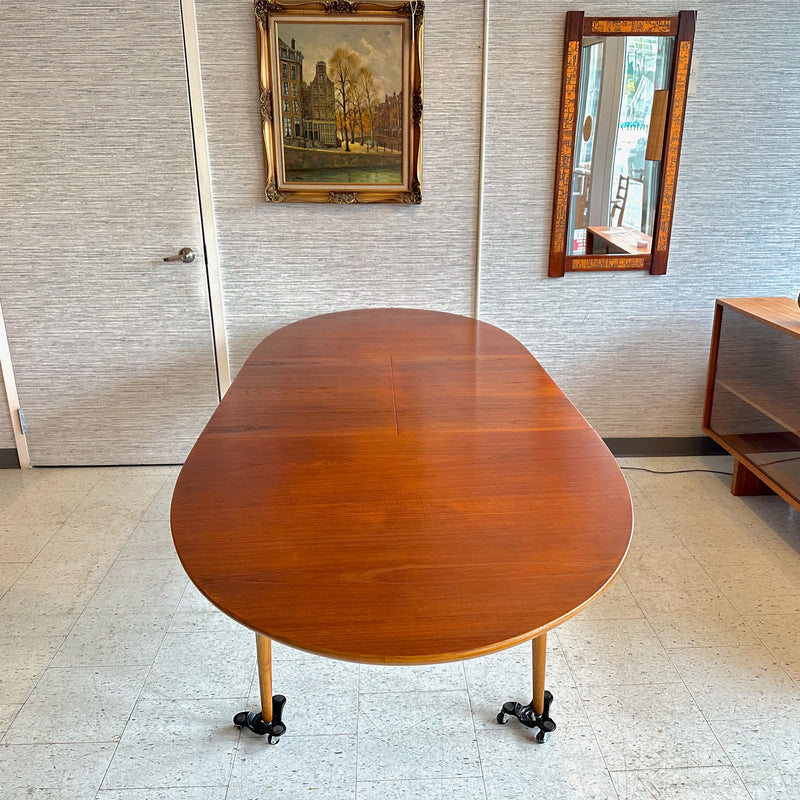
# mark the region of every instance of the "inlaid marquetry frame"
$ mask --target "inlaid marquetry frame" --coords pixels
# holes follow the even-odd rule
[[[256,22],[261,120],[265,177],[265,201],[274,203],[303,202],[344,204],[379,203],[419,204],[421,200],[421,143],[423,104],[422,83],[424,0],[370,0],[363,2],[344,0],[321,0],[317,2],[306,0],[255,0],[254,7]],[[282,20],[289,22],[335,23],[340,22],[401,25],[402,31],[402,178],[398,184],[363,184],[339,183],[306,185],[286,180],[283,159],[283,140],[278,72],[277,25]]]
[[[666,274],[674,207],[696,17],[696,11],[682,11],[675,17],[638,18],[632,17],[602,18],[586,17],[582,11],[567,12],[562,83],[562,95],[557,147],[554,199],[549,266],[549,277],[563,277],[566,271],[595,271],[646,270],[655,275]],[[578,129],[577,110],[583,36],[607,36],[647,35],[675,37],[661,169],[659,178],[651,252],[647,255],[612,255],[594,254],[574,256],[567,255],[570,204],[575,143]]]

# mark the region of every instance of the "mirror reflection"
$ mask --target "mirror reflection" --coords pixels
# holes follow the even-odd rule
[[[630,35],[626,36],[583,36],[582,49],[566,255],[603,254],[645,255],[651,252],[653,228],[656,213],[675,36]]]

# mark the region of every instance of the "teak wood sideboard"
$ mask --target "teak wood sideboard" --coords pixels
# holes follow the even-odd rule
[[[735,495],[776,493],[800,510],[800,350],[800,310],[796,301],[787,297],[720,299],[716,301],[702,430],[734,456],[734,470],[730,491]]]

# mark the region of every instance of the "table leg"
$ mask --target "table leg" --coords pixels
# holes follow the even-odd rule
[[[538,729],[536,738],[539,743],[545,742],[556,728],[556,723],[549,717],[549,711],[553,698],[551,693],[544,689],[546,661],[546,632],[532,640],[532,684],[533,694],[531,702],[525,706],[517,702],[512,701],[505,703],[497,716],[497,722],[504,725],[510,716],[517,718],[524,726]]]
[[[272,695],[272,674],[271,641],[268,637],[256,633],[256,643],[260,696],[261,700],[261,712],[239,712],[234,717],[234,724],[241,728],[245,727],[259,735],[268,735],[268,742],[276,745],[280,737],[287,730],[282,721],[282,713],[286,698],[282,695]]]
[[[544,633],[532,640],[532,687],[533,691],[531,704],[536,715],[540,716],[544,714],[545,694],[546,650],[547,634]]]
[[[273,714],[271,639],[256,633],[256,640],[257,660],[261,706],[261,717],[266,722],[271,722]]]

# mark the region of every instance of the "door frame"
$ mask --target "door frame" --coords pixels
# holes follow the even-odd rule
[[[200,211],[200,222],[204,245],[210,309],[219,395],[220,399],[224,396],[231,383],[230,367],[223,304],[221,274],[217,241],[205,112],[195,0],[180,0],[187,79]]]

